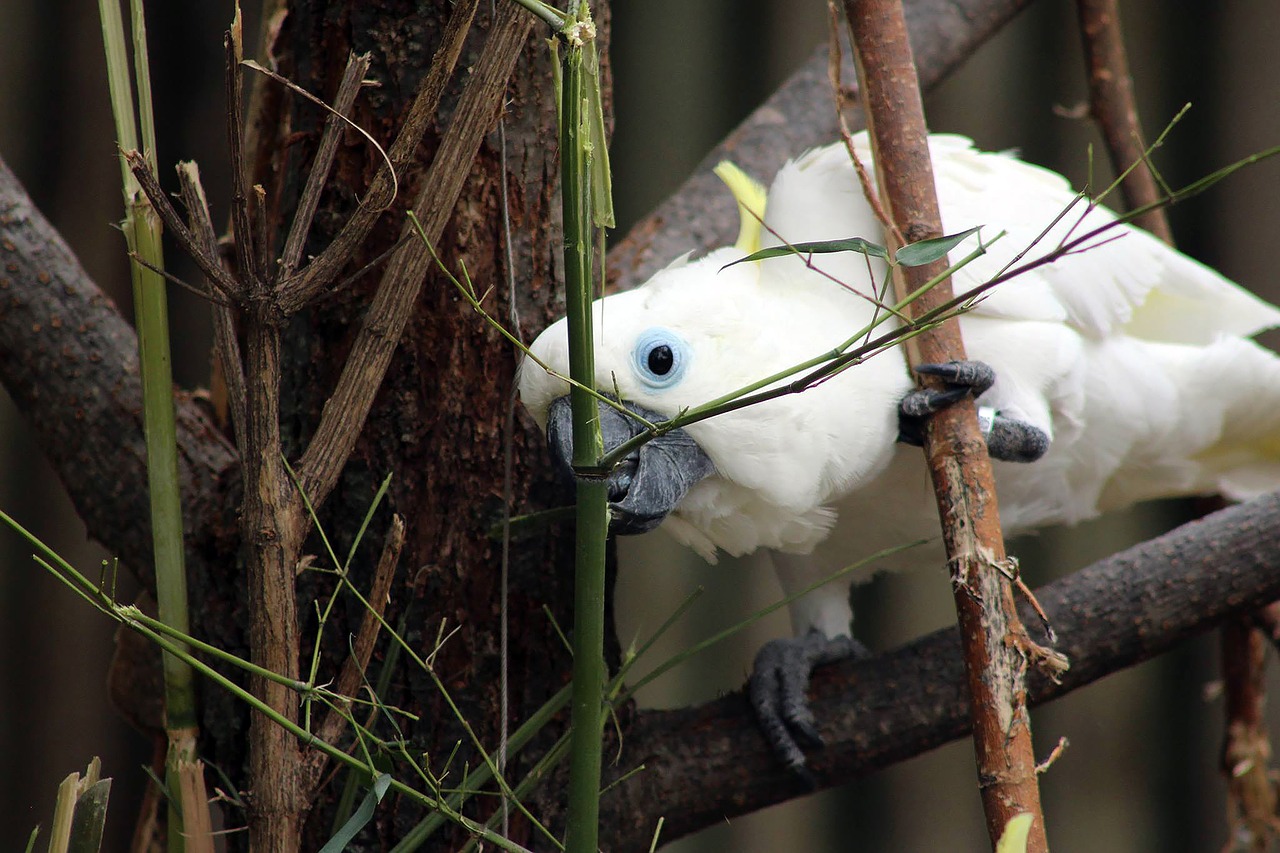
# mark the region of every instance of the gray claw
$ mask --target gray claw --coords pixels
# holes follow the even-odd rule
[[[1049,437],[1045,432],[1030,423],[1001,415],[997,413],[994,417],[991,431],[987,438],[988,452],[991,457],[998,460],[1024,463],[1036,461],[1046,453],[1050,445]]]
[[[943,410],[969,395],[969,389],[965,387],[950,389],[943,391],[928,388],[914,390],[903,397],[899,403],[899,410],[901,415],[912,418],[922,418]]]
[[[812,630],[802,637],[777,639],[765,644],[756,655],[748,685],[748,696],[761,730],[775,755],[798,777],[812,788],[814,780],[807,767],[802,747],[821,748],[823,741],[806,694],[812,671],[815,666],[848,658],[864,657],[869,653],[862,644],[847,635],[830,639],[818,631]]]
[[[917,365],[914,369],[916,373],[938,377],[949,385],[962,386],[977,397],[990,388],[995,382],[995,371],[985,362],[973,360],[960,360],[941,363],[929,363]]]

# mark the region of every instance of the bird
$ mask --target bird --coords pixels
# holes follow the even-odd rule
[[[1251,337],[1280,323],[1279,309],[1073,190],[1066,178],[1007,153],[984,152],[962,135],[933,134],[929,146],[944,233],[980,229],[951,253],[983,249],[951,275],[956,293],[972,292],[1013,266],[1026,271],[975,296],[959,321],[969,361],[918,366],[918,372],[941,378],[944,391],[920,389],[900,345],[887,349],[805,388],[662,432],[629,454],[610,474],[611,531],[627,535],[662,530],[713,563],[719,555],[767,554],[787,595],[795,636],[773,639],[759,651],[747,684],[751,705],[775,756],[803,778],[808,774],[805,751],[822,745],[805,693],[814,665],[868,652],[854,637],[848,587],[880,571],[944,565],[935,497],[919,445],[924,417],[964,396],[975,397],[992,462],[1003,531],[1011,535],[1050,525],[1074,524],[1140,501],[1210,493],[1241,501],[1280,487],[1280,359]],[[855,157],[874,175],[869,139],[861,132],[851,140],[808,151],[782,166],[768,191],[730,164],[718,170],[738,200],[742,222],[736,244],[680,256],[642,285],[594,301],[596,387],[613,399],[598,404],[606,452],[692,409],[772,378],[764,389],[779,389],[795,379],[794,366],[817,361],[878,320],[878,333],[899,323],[883,306],[887,264],[879,252],[807,254],[805,245],[860,237],[880,247],[885,234],[854,168]],[[561,319],[537,335],[518,371],[522,404],[546,433],[553,458],[567,471],[571,454],[567,321]],[[834,580],[828,580],[861,558],[923,538],[931,544],[895,551]],[[773,257],[746,261],[757,249],[773,247]]]

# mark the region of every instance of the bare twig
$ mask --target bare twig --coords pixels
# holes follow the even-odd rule
[[[248,293],[251,298],[263,298],[265,288],[264,272],[258,268],[258,259],[254,249],[254,238],[250,208],[250,194],[243,144],[244,110],[243,104],[242,41],[240,9],[237,5],[231,28],[224,37],[224,48],[226,65],[225,92],[228,112],[226,129],[230,159],[232,191],[232,226],[239,276],[248,283]]]
[[[304,268],[281,284],[278,297],[282,310],[290,314],[299,309],[330,285],[364,242],[379,216],[392,204],[396,177],[411,160],[427,128],[435,118],[441,94],[452,74],[478,4],[478,0],[462,0],[455,5],[430,69],[424,77],[400,131],[388,152],[390,166],[382,165],[360,205],[330,244]]]
[[[1145,206],[1162,197],[1151,168],[1145,167],[1146,147],[1143,141],[1123,39],[1117,0],[1078,0],[1078,10],[1088,68],[1092,115],[1098,123],[1105,139],[1113,167],[1118,172],[1139,161],[1144,161],[1144,167],[1134,168],[1126,175],[1121,187],[1127,206],[1131,209]],[[1171,246],[1173,239],[1165,208],[1156,208],[1138,217],[1135,222]]]
[[[1005,558],[991,468],[971,399],[929,418],[925,439],[925,449],[942,519],[968,679],[978,776],[989,833],[994,845],[1011,817],[1030,812],[1034,820],[1027,849],[1036,853],[1048,851],[1026,701],[1025,675],[1031,643],[1016,611],[1010,582],[996,568]],[[920,91],[900,0],[845,0],[881,198],[903,239],[910,243],[942,235]],[[966,358],[958,325],[952,321],[911,339],[906,344],[909,364],[946,362]],[[946,269],[945,259],[927,267],[896,267],[895,283],[900,299]],[[917,315],[953,296],[947,281],[922,297],[912,312]]]
[[[200,241],[186,225],[171,204],[167,195],[161,187],[158,179],[141,153],[133,151],[123,153],[127,163],[167,230],[200,268],[213,286],[226,297],[235,301],[243,297],[243,289],[237,280],[222,267],[216,252],[211,253],[203,250]]]
[[[334,391],[324,407],[320,423],[296,470],[303,489],[318,506],[328,495],[359,434],[433,259],[421,241],[408,241],[392,256]],[[501,106],[503,93],[535,20],[514,4],[500,4],[491,31],[462,96],[448,130],[431,165],[413,209],[429,242],[437,241],[448,220],[484,134],[490,130]]]
[[[368,666],[379,630],[404,542],[405,525],[402,518],[396,514],[392,520],[374,576],[372,587],[367,599],[372,609],[365,613],[351,650],[331,690],[338,696],[350,696],[358,689]],[[347,724],[347,718],[336,708],[330,708],[315,733],[319,741],[336,744]],[[308,755],[308,770],[312,786],[318,783],[329,760],[325,752],[315,751]]]
[[[350,55],[332,107],[334,113],[329,116],[293,220],[282,251],[279,275],[286,280],[297,267],[321,194],[330,171],[337,149],[337,145],[345,126],[340,117],[349,115],[371,61],[371,54]]]
[[[238,448],[244,448],[245,402],[244,374],[239,344],[235,331],[235,312],[231,304],[217,303],[212,308],[215,356],[219,366],[218,374],[225,385],[227,409]],[[184,162],[177,165],[181,196],[188,213],[189,228],[202,256],[218,259],[217,239],[197,165],[193,162]]]

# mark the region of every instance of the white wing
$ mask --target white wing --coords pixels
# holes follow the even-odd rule
[[[1099,338],[1118,333],[1169,343],[1207,344],[1223,336],[1246,336],[1280,324],[1280,311],[1209,269],[1139,229],[1120,223],[1089,239],[1056,263],[1041,265],[993,289],[975,313],[1008,319],[1065,322],[1087,337]],[[987,252],[953,276],[957,294],[977,286],[1000,272],[1022,252],[1018,267],[1044,257],[1059,246],[1115,222],[1115,214],[1076,195],[1063,176],[1005,155],[978,151],[966,137],[934,134],[929,140],[945,233],[983,225],[984,240],[1006,232]],[[879,242],[882,232],[866,201],[843,144],[810,151],[781,170],[768,199],[767,222],[785,241],[822,240],[859,236]],[[866,262],[855,256],[822,256],[819,264],[834,275],[866,288]],[[854,148],[870,173],[873,167],[866,134],[857,134]],[[972,238],[951,254],[954,262],[977,244]]]

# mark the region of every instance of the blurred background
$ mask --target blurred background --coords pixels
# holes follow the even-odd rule
[[[1051,835],[1058,850],[1203,851],[1222,849],[1227,830],[1218,764],[1221,730],[1216,638],[1211,635],[1043,708],[1033,718],[1041,756],[1063,736],[1072,744],[1042,782]],[[826,39],[826,6],[816,0],[619,0],[614,4],[613,61],[616,114],[613,160],[619,234],[682,182],[707,151]],[[97,754],[115,779],[108,850],[124,850],[151,745],[121,722],[106,702],[105,673],[113,642],[111,625],[90,612],[35,566],[15,536],[0,536],[0,849],[21,849],[33,824],[48,823],[56,782]],[[119,180],[96,17],[83,1],[5,0],[0,4],[0,152],[91,273],[130,315],[128,273],[114,221],[120,217]],[[1188,101],[1195,105],[1156,160],[1175,187],[1249,153],[1280,143],[1280,4],[1250,0],[1229,4],[1171,4],[1146,0],[1122,3],[1136,88],[1149,138]],[[967,740],[848,786],[729,822],[667,848],[691,851],[982,850],[987,844]],[[1070,117],[1087,97],[1073,3],[1036,3],[926,101],[931,129],[966,133],[987,149],[1018,148],[1025,159],[1053,167],[1081,184],[1087,173],[1087,146],[1098,141],[1087,121]],[[151,3],[148,10],[162,163],[197,159],[215,210],[225,210],[220,85],[221,35],[231,12],[229,3]],[[618,588],[621,642],[648,635],[695,586],[707,589],[685,624],[652,659],[659,660],[780,596],[770,572],[741,562],[708,567],[670,543],[653,537],[625,542]],[[1273,248],[1280,212],[1280,163],[1268,161],[1171,210],[1179,247],[1274,301],[1280,299]],[[82,568],[106,557],[88,541],[54,474],[33,447],[33,430],[0,394],[0,504]],[[1165,505],[1012,544],[1034,586],[1177,524],[1191,513],[1186,505]],[[940,572],[881,578],[856,592],[858,635],[874,649],[888,648],[953,620],[947,580]],[[659,707],[697,702],[741,685],[759,643],[790,631],[782,615],[650,685],[642,701]],[[171,295],[178,382],[188,388],[207,381],[209,331],[205,307],[176,289]]]

